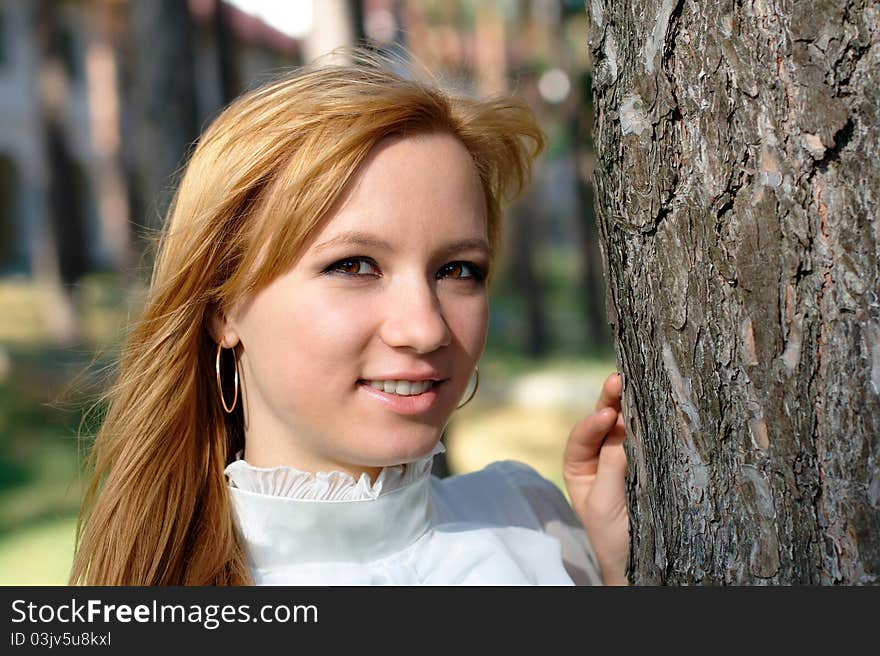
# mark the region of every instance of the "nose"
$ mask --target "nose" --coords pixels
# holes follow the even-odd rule
[[[452,335],[446,322],[441,305],[434,290],[427,280],[412,284],[400,285],[386,300],[386,315],[381,327],[380,336],[383,342],[394,348],[410,348],[419,354],[428,353],[451,343]]]

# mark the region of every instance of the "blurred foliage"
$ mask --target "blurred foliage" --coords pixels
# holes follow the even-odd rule
[[[548,244],[537,253],[536,265],[540,272],[546,316],[550,330],[549,360],[576,360],[584,358],[613,359],[614,353],[612,344],[597,344],[585,341],[583,329],[584,299],[581,287],[577,284],[580,274],[581,258],[574,248],[564,248]],[[539,366],[543,361],[536,361],[523,355],[527,329],[525,300],[520,292],[512,286],[508,275],[496,279],[490,293],[490,324],[485,358],[522,361],[525,368]],[[502,262],[502,267],[514,265],[508,262]]]

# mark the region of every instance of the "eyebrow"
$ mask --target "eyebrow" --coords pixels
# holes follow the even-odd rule
[[[394,249],[389,242],[369,233],[358,231],[353,231],[340,234],[316,246],[312,250],[317,254],[334,247],[341,246],[359,246],[389,251]],[[447,244],[438,251],[444,255],[448,255],[456,252],[470,250],[477,250],[482,252],[491,259],[493,253],[485,239],[479,237],[454,241]]]

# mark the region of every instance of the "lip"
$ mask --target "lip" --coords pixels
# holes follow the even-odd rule
[[[372,387],[366,382],[362,380],[357,384],[361,391],[380,403],[389,410],[402,415],[415,415],[423,413],[433,408],[439,397],[438,389],[447,381],[437,382],[427,391],[417,395],[402,396],[386,393]],[[406,378],[398,378],[395,380],[406,380]]]
[[[449,377],[442,377],[439,372],[434,370],[429,370],[420,372],[402,372],[365,377],[360,381],[392,381],[390,380],[398,381],[403,380],[413,382],[419,382],[427,380],[431,380],[441,382]]]

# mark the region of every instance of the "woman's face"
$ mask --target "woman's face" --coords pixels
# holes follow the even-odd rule
[[[484,278],[489,266],[486,207],[483,192],[473,161],[464,146],[451,135],[434,133],[381,141],[366,158],[347,193],[290,270],[232,310],[220,328],[225,347],[240,342],[238,350],[246,417],[246,461],[256,466],[289,465],[312,472],[338,470],[375,477],[381,467],[411,461],[431,451],[452,413],[461,400],[486,341],[488,314],[487,290]]]

